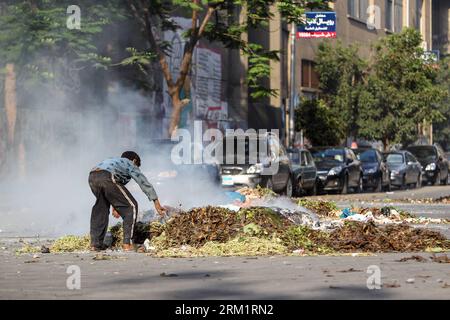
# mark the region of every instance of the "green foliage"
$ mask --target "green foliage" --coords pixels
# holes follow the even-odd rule
[[[420,33],[413,29],[405,29],[403,32],[384,37],[375,44],[373,54],[370,61],[365,61],[359,57],[357,46],[345,48],[339,43],[334,46],[324,43],[319,47],[316,67],[320,81],[320,100],[303,103],[297,111],[297,126],[306,130],[306,135],[315,145],[337,144],[346,136],[352,135],[372,140],[381,140],[387,148],[392,143],[408,144],[417,138],[417,124],[425,121],[429,123],[439,123],[450,114],[448,102],[442,103],[448,95],[449,85],[448,64],[442,63],[439,69],[423,58],[422,41]],[[443,123],[440,139],[441,141],[450,136],[450,131],[447,132]]]
[[[442,146],[445,150],[449,150],[450,146],[450,98],[449,100],[450,92],[450,57],[446,58],[441,60],[439,64],[437,72],[438,72],[436,82],[441,85],[443,90],[447,92],[446,99],[441,103],[441,107],[440,109],[445,119],[446,120],[433,125],[434,133],[434,140]]]
[[[67,63],[71,60],[76,62],[79,67],[90,65],[98,67],[110,62],[107,58],[100,55],[95,44],[96,37],[112,20],[123,19],[124,15],[118,8],[119,0],[110,1],[100,4],[85,0],[76,2],[81,9],[81,30],[71,30],[67,28],[67,20],[69,16],[65,10],[74,2],[66,0],[44,0],[40,1],[22,0],[6,4],[0,17],[0,62],[5,63],[14,63],[20,72],[28,72],[29,76],[34,75],[41,79],[53,79],[53,75],[48,70],[56,63]]]
[[[359,124],[360,128],[359,134],[365,138],[382,140],[386,147],[392,143],[401,143],[406,144],[414,140],[417,134],[417,124],[425,121],[429,122],[443,121],[443,115],[439,106],[445,97],[446,93],[437,83],[437,73],[431,64],[424,61],[421,47],[422,39],[420,33],[413,29],[405,29],[402,33],[394,34],[379,41],[375,48],[375,55],[364,91],[361,96]]]
[[[359,101],[363,88],[363,77],[365,69],[367,65],[365,61],[359,57],[358,51],[358,47],[354,45],[345,47],[339,42],[334,46],[327,42],[323,42],[319,47],[316,63],[316,69],[319,74],[321,97],[329,107],[333,109],[336,119],[345,135],[356,135],[358,131],[358,124],[357,126]]]
[[[345,124],[337,114],[337,110],[327,105],[323,99],[314,100],[304,99],[300,104],[300,106],[295,110],[296,130],[303,129],[305,135],[312,144],[316,146],[338,145],[345,137]]]
[[[183,34],[187,44],[187,49],[193,46],[202,39],[221,43],[228,48],[239,49],[248,59],[249,64],[247,78],[247,82],[251,91],[251,96],[255,99],[278,95],[277,91],[264,86],[263,80],[270,78],[270,62],[279,59],[280,51],[269,51],[258,43],[244,40],[243,34],[250,29],[267,28],[271,19],[273,19],[277,10],[286,22],[302,23],[302,16],[306,9],[320,8],[328,5],[329,0],[284,0],[280,1],[270,0],[216,0],[210,1],[204,0],[196,2],[188,0],[182,0],[164,1],[153,0],[149,1],[128,1],[129,7],[136,19],[142,23],[145,37],[155,40],[151,49],[156,52],[170,53],[171,49],[167,44],[160,40],[153,34],[149,34],[149,25],[159,27],[163,30],[168,29],[174,30],[181,29],[170,18],[172,12],[182,12],[183,16],[190,17],[196,12],[201,25],[206,12],[211,9],[215,12],[210,19],[205,22],[205,28],[202,34],[199,34],[199,26],[188,30]],[[135,55],[123,61],[123,64],[135,63],[146,64],[147,60],[136,59]],[[242,9],[246,11],[246,19],[240,19],[239,13]],[[146,15],[146,7],[150,14]],[[270,10],[272,5],[276,10]]]

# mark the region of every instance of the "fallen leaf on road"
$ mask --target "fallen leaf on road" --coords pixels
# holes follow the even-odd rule
[[[176,274],[167,274],[164,272],[159,275],[162,277],[178,277],[178,275]]]
[[[93,256],[93,260],[108,260],[117,259],[117,257],[114,257],[109,255],[98,253],[100,254],[96,254],[94,258]]]
[[[353,268],[351,268],[347,270],[336,271],[341,273],[356,272],[363,272],[362,270],[358,270]]]
[[[395,260],[398,262],[405,262],[410,260],[414,260],[418,262],[427,262],[427,259],[421,256],[417,255],[412,255],[414,256],[406,257],[405,257],[399,260]]]
[[[450,257],[449,257],[446,255],[438,256],[434,255],[430,257],[431,260],[438,263],[450,263]]]
[[[402,286],[396,281],[395,281],[391,283],[385,283],[381,286],[388,288],[398,288]]]

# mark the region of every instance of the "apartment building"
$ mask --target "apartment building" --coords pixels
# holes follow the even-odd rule
[[[441,56],[450,55],[450,0],[434,0],[433,3],[432,13],[433,17],[432,19],[433,21],[433,50],[439,50]]]
[[[325,40],[334,43],[340,41],[345,45],[358,44],[362,55],[367,57],[370,53],[372,44],[380,38],[393,33],[398,33],[405,27],[413,27],[421,32],[423,39],[423,49],[428,50],[433,50],[433,27],[432,20],[433,4],[437,0],[337,0],[330,8],[337,13],[337,38]],[[314,62],[321,39],[297,39],[296,47],[295,96],[313,97],[317,94],[319,86],[318,76],[314,70]],[[448,9],[450,0],[442,0],[439,2],[446,3]],[[446,32],[447,42],[448,47],[448,32]]]

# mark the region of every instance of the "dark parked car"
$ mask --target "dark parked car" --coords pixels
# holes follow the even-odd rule
[[[389,169],[382,154],[379,150],[371,148],[366,148],[362,149],[352,149],[362,164],[363,174],[363,185],[364,189],[371,188],[376,192],[380,192],[384,189],[389,190],[390,188],[390,174]]]
[[[349,188],[353,188],[356,192],[362,192],[363,188],[363,173],[361,163],[356,157],[351,149],[344,147],[322,147],[309,149],[312,155],[317,168],[317,171],[320,183],[319,188],[325,191],[337,191],[343,194],[348,192]]]
[[[222,186],[226,188],[234,188],[246,186],[252,188],[258,186],[266,187],[276,192],[292,196],[293,190],[293,186],[291,174],[291,165],[285,149],[278,140],[277,136],[273,134],[267,134],[263,135],[233,135],[225,137],[222,141],[224,150],[223,155],[224,159],[223,163],[220,167]],[[251,145],[258,149],[255,161],[252,161],[252,149]],[[243,143],[245,152],[243,154],[239,154],[238,150],[241,150],[238,143]],[[235,144],[231,151],[227,146]],[[226,143],[231,138],[232,142]],[[234,159],[230,164],[229,159]],[[261,146],[265,149],[260,151]]]
[[[389,168],[390,172],[391,185],[399,188],[404,189],[409,185],[414,184],[416,188],[421,186],[422,174],[422,169],[421,165],[418,161],[410,152],[406,151],[393,151],[385,154],[386,162]]]
[[[422,178],[424,183],[430,183],[436,185],[442,184],[446,185],[448,181],[449,170],[448,161],[445,156],[444,152],[438,147],[434,145],[413,145],[415,146],[410,146],[406,149],[413,154],[421,164],[423,169],[422,174]]]
[[[287,152],[291,162],[293,182],[294,186],[294,194],[299,195],[305,193],[308,195],[315,195],[317,192],[317,183],[318,185],[317,176],[317,169],[315,165],[314,161],[309,151],[305,149],[292,148],[287,150]]]

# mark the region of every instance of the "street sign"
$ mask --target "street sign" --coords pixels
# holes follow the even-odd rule
[[[425,51],[423,55],[423,59],[427,62],[435,63],[439,62],[440,58],[440,51],[438,50],[433,50],[429,51]]]
[[[306,20],[305,24],[300,25],[297,30],[297,38],[336,38],[336,12],[306,12]]]

